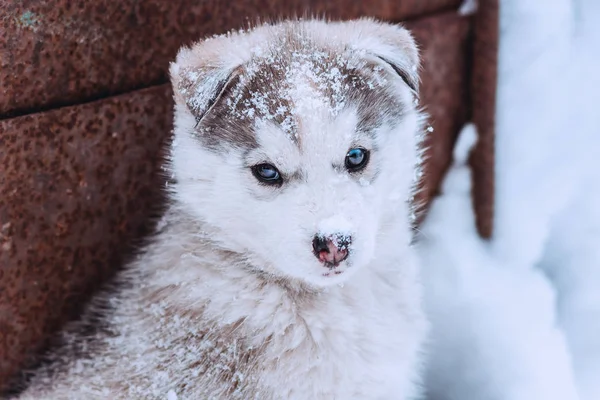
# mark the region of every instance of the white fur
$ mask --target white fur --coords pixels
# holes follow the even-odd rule
[[[186,93],[176,93],[175,135],[171,151],[171,166],[178,183],[172,188],[173,203],[156,238],[121,278],[134,287],[109,293],[116,311],[108,318],[116,335],[102,338],[103,350],[89,361],[68,360],[67,373],[47,381],[38,377],[22,399],[138,398],[201,399],[415,399],[419,392],[420,350],[427,326],[422,312],[418,265],[411,246],[410,200],[417,164],[419,121],[409,88],[389,70],[387,79],[409,106],[395,128],[383,124],[375,137],[356,133],[357,111],[349,106],[334,112],[297,108],[295,116],[303,122],[299,146],[273,123],[258,123],[255,128],[259,147],[247,152],[229,146],[218,152],[203,147],[193,134],[196,121],[184,100]],[[306,29],[318,43],[340,50],[345,44],[383,54],[409,68],[416,67],[416,48],[406,32],[396,27],[365,20],[346,23],[304,22]],[[231,69],[253,57],[288,25],[258,27],[255,31],[215,38],[181,52],[171,70],[174,77],[199,61],[220,66],[211,79],[225,79],[222,69]],[[312,238],[318,233],[352,235],[351,256],[337,268],[342,274],[324,276],[325,268],[312,252]],[[259,185],[248,167],[265,160],[273,163],[287,176],[301,171],[303,178],[279,189]],[[348,149],[359,145],[372,151],[370,162],[360,180],[332,166],[343,163]],[[218,85],[210,81],[194,93],[194,107],[207,107],[209,93]],[[242,366],[243,355],[258,353],[254,365]],[[227,381],[218,375],[224,370],[232,373]]]

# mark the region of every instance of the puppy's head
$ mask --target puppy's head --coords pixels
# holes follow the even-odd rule
[[[408,232],[409,200],[416,172],[420,117],[415,107],[418,82],[418,57],[415,44],[409,33],[401,27],[365,20],[328,24],[322,21],[288,22],[212,38],[181,51],[170,69],[175,99],[175,136],[172,149],[172,168],[178,183],[173,196],[212,231],[214,241],[225,248],[245,254],[254,267],[279,277],[297,279],[316,285],[339,283],[373,260],[381,250],[391,224],[403,224]]]

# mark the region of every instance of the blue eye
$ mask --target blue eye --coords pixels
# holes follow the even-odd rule
[[[264,163],[252,167],[251,169],[253,174],[257,180],[264,183],[277,185],[281,185],[282,179],[280,174],[276,167],[270,164]]]
[[[351,172],[355,172],[364,169],[368,162],[369,158],[369,152],[362,148],[353,148],[348,151],[346,156],[345,163],[346,168]]]

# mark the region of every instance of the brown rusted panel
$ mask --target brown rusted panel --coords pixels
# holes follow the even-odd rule
[[[497,74],[498,32],[499,19],[498,10],[498,0],[480,0],[478,13],[474,17],[474,33],[471,87],[472,93],[472,119],[478,129],[478,142],[471,155],[470,161],[473,172],[473,197],[477,228],[480,235],[485,238],[490,238],[493,232],[494,206],[495,153],[494,151]]]
[[[314,15],[326,15],[336,19],[346,19],[357,18],[363,16],[370,16],[386,20],[406,20],[411,19],[431,13],[446,11],[452,9],[458,9],[462,1],[450,0],[389,0],[367,1],[347,1],[297,0],[297,10],[301,12],[308,12]]]
[[[418,200],[423,206],[420,218],[424,217],[427,206],[436,193],[452,158],[452,151],[458,133],[468,118],[469,84],[468,69],[468,59],[470,20],[453,12],[418,20],[405,25],[413,32],[421,48],[423,65],[422,74],[421,104],[429,117],[429,124],[434,130],[428,134],[425,144],[427,148],[424,172],[424,186],[419,195]]]
[[[38,0],[0,0],[0,101],[0,117],[27,113],[86,101],[166,82],[165,71],[180,45],[189,43],[202,37],[245,26],[258,19],[269,20],[283,16],[308,15],[328,15],[334,18],[354,18],[366,15],[395,20],[408,18],[442,9],[456,8],[461,0],[376,0],[372,1],[270,0],[241,0],[235,1],[213,0],[202,1],[182,0],[111,1],[107,0],[88,1],[82,0],[53,2]]]
[[[71,310],[120,265],[132,240],[140,236],[140,229],[158,198],[157,172],[161,145],[171,130],[172,102],[168,85],[163,85],[90,103],[0,121],[0,202],[0,358],[0,385],[21,368],[23,364],[66,317]],[[452,12],[409,24],[422,48],[424,64],[423,69],[422,102],[430,114],[435,129],[428,143],[431,156],[428,161],[426,199],[431,198],[449,160],[455,135],[466,119],[466,95],[468,84],[466,73],[466,52],[469,21]]]
[[[161,146],[170,131],[171,105],[168,86],[162,86],[97,102],[0,121],[0,282],[0,386],[21,366],[27,356],[41,344],[46,336],[85,295],[120,265],[126,249],[139,234],[152,210],[158,203],[158,192],[161,185],[157,180]]]

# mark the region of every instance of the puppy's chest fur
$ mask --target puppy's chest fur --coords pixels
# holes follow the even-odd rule
[[[374,399],[404,399],[414,375],[415,349],[419,346],[421,319],[405,312],[413,308],[408,302],[414,295],[403,288],[401,276],[386,270],[386,266],[375,264],[368,273],[358,274],[351,282],[319,292],[311,292],[287,288],[278,283],[266,281],[252,273],[233,269],[229,273],[203,267],[202,263],[215,261],[182,256],[176,252],[167,256],[176,265],[150,279],[148,283],[132,281],[136,289],[106,295],[117,307],[106,320],[105,328],[90,339],[82,341],[76,328],[64,335],[68,346],[55,356],[56,365],[40,375],[23,398],[78,399],[82,398],[145,399]],[[177,271],[187,271],[196,267],[194,279],[185,284],[171,284],[168,280],[182,282]]]
[[[180,398],[298,399],[339,398],[389,398],[401,376],[406,375],[401,369],[402,361],[410,357],[403,346],[412,347],[403,334],[407,324],[402,315],[402,305],[389,289],[388,283],[374,279],[368,284],[331,288],[328,293],[311,294],[309,299],[288,297],[277,288],[266,288],[257,291],[254,298],[245,294],[243,299],[235,296],[243,289],[232,286],[230,291],[224,291],[211,298],[212,307],[220,303],[225,311],[232,307],[250,311],[245,315],[224,311],[220,318],[207,309],[204,316],[160,324],[157,334],[161,349],[154,362],[158,371],[164,367],[164,387],[171,387]],[[157,383],[157,376],[151,376],[149,382]]]

